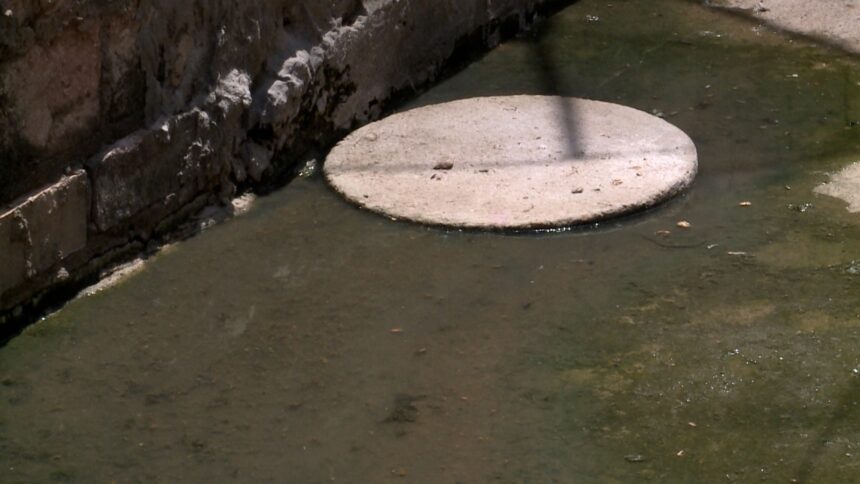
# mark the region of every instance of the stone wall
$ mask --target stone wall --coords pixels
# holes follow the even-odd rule
[[[136,251],[205,204],[228,199],[239,189],[279,179],[309,147],[324,149],[343,133],[380,115],[390,99],[432,81],[446,61],[460,49],[493,46],[502,33],[527,27],[540,9],[551,8],[551,0],[137,0],[0,0],[0,332],[13,320],[24,320],[44,303],[44,296],[70,294],[107,264]]]

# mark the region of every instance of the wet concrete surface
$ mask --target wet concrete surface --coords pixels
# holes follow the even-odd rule
[[[621,103],[662,115],[691,135],[699,150],[700,173],[690,192],[657,209],[613,223],[561,233],[510,235],[449,232],[389,221],[351,207],[330,190],[319,176],[300,178],[278,193],[263,198],[246,214],[163,251],[122,284],[75,301],[0,348],[0,479],[4,482],[704,482],[851,482],[860,479],[860,295],[860,219],[839,200],[814,194],[813,188],[860,156],[858,62],[686,2],[645,0],[613,3],[582,1],[548,21],[540,35],[505,44],[415,101],[412,106],[479,95],[534,94],[573,95]]]
[[[752,17],[758,21],[763,21],[774,28],[802,34],[827,44],[836,46],[856,54],[860,52],[860,4],[855,0],[829,0],[812,2],[801,0],[707,0],[703,2],[713,7],[730,9],[732,12]]]

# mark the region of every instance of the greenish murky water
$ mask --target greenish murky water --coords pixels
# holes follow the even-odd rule
[[[557,234],[519,235],[452,233],[387,220],[353,208],[330,192],[320,178],[302,178],[258,203],[250,213],[167,249],[120,286],[73,302],[0,349],[0,482],[535,482],[860,482],[860,273],[860,215],[847,213],[842,202],[811,193],[828,173],[860,158],[860,61],[778,35],[687,2],[667,0],[615,1],[581,1],[552,19],[537,36],[508,43],[415,101],[413,106],[478,95],[549,93],[615,101],[660,114],[689,133],[699,148],[700,174],[689,193],[649,212],[598,227]],[[693,224],[688,231],[674,227],[682,219]]]

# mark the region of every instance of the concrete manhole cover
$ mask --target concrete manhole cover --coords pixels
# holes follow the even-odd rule
[[[662,119],[628,107],[598,101],[545,96],[514,96],[474,98],[424,107],[399,113],[361,128],[345,138],[330,152],[323,169],[329,183],[352,203],[393,218],[458,228],[507,229],[551,228],[593,222],[652,206],[677,194],[691,183],[697,170],[696,147],[685,133]]]

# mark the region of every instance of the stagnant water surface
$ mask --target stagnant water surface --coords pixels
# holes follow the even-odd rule
[[[550,20],[536,37],[509,42],[415,101],[415,105],[486,94],[551,93],[614,101],[659,113],[691,135],[700,152],[700,173],[689,193],[645,214],[593,228],[557,234],[510,235],[450,232],[390,221],[353,208],[332,193],[319,177],[302,178],[259,202],[251,212],[160,253],[142,272],[115,288],[76,300],[0,349],[0,482],[157,482],[711,482],[857,482],[860,473],[860,215],[847,213],[842,202],[811,193],[826,174],[860,158],[860,65],[855,59],[763,30],[746,21],[674,0],[581,1]],[[674,227],[681,218],[693,224],[688,231]]]

